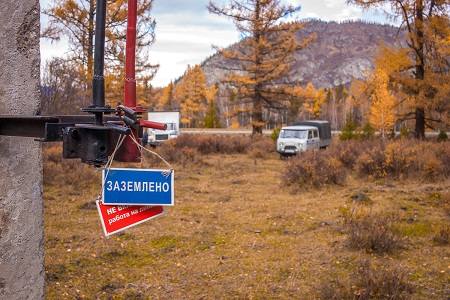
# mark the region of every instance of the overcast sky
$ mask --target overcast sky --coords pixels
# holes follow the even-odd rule
[[[239,40],[239,36],[230,20],[209,14],[206,8],[208,0],[154,0],[153,15],[157,22],[156,33],[156,41],[150,51],[150,62],[160,64],[160,68],[153,82],[153,86],[163,86],[183,74],[187,66],[197,64],[213,53],[212,45],[223,47],[227,46]],[[365,12],[358,8],[347,5],[345,0],[303,0],[297,1],[285,0],[296,5],[300,4],[302,8],[298,15],[298,19],[309,18],[319,18],[323,20],[329,20],[340,21],[352,19],[364,19],[382,23],[386,22],[383,12]],[[41,41],[41,48],[42,64],[53,56],[63,56],[67,50],[67,41],[63,40],[52,44],[46,40]],[[41,8],[45,8],[51,0],[40,0]],[[44,16],[40,21],[44,27],[47,21]]]

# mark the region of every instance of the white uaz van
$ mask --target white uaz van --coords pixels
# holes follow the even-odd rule
[[[283,156],[287,156],[294,155],[298,153],[313,149],[325,148],[331,144],[331,132],[329,124],[327,121],[306,121],[298,124],[298,125],[283,127],[280,132],[277,142],[277,151]]]

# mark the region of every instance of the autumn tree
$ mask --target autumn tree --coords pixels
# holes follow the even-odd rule
[[[404,101],[413,101],[413,111],[405,114],[404,118],[412,116],[415,120],[415,133],[417,138],[424,138],[426,126],[432,127],[430,123],[436,121],[443,121],[432,118],[432,113],[436,108],[448,110],[448,88],[450,63],[449,61],[448,42],[450,36],[449,31],[450,25],[449,16],[450,2],[446,0],[348,0],[348,2],[367,8],[380,6],[389,7],[393,17],[400,20],[401,28],[406,34],[408,55],[410,62],[409,66],[390,76],[403,86],[403,91],[409,95]]]
[[[371,96],[371,101],[372,99],[370,110],[369,121],[372,126],[380,132],[382,137],[384,138],[386,134],[393,126],[395,122],[394,108],[395,106],[395,99],[394,95],[390,91],[388,86],[389,84],[389,78],[387,72],[381,68],[377,68],[372,75],[370,82],[372,86],[373,90]]]
[[[348,110],[345,115],[352,115],[352,119],[357,123],[361,125],[364,124],[368,124],[366,118],[368,116],[370,108],[370,101],[369,96],[367,93],[367,82],[364,80],[353,79],[351,83],[348,92],[348,98],[347,100]]]
[[[96,0],[53,0],[43,13],[49,17],[48,25],[43,29],[42,37],[57,40],[67,36],[69,43],[69,52],[66,58],[76,64],[86,79],[86,85],[88,90],[92,81],[93,71],[93,58],[95,23],[95,16]],[[127,0],[107,0],[106,39],[105,54],[107,73],[105,80],[109,92],[108,96],[116,98],[122,96],[123,72],[123,67],[125,59],[125,49],[127,14]],[[138,8],[136,72],[145,80],[154,76],[157,67],[148,63],[148,47],[153,43],[155,22],[150,14],[153,0],[139,0]]]
[[[220,127],[220,121],[218,115],[216,103],[216,98],[218,90],[218,85],[214,85],[209,88],[207,88],[206,93],[206,98],[208,103],[208,107],[206,113],[204,123],[204,127],[207,128],[216,128]]]
[[[182,79],[176,86],[174,94],[174,97],[179,104],[180,102],[181,121],[184,126],[193,127],[203,127],[205,115],[207,108],[207,98],[208,88],[206,84],[206,80],[205,75],[200,66],[198,65],[192,67],[189,66]]]
[[[243,39],[241,45],[219,50],[220,54],[227,60],[232,67],[222,67],[231,72],[224,82],[236,88],[240,100],[251,104],[253,134],[262,134],[262,130],[265,124],[263,113],[263,108],[284,108],[287,100],[291,95],[288,88],[290,84],[283,81],[287,76],[293,61],[293,53],[302,48],[309,42],[310,37],[300,42],[296,39],[296,33],[304,26],[298,22],[286,23],[282,21],[293,16],[300,10],[299,6],[288,5],[282,4],[281,0],[245,0],[241,1],[230,0],[227,5],[221,6],[211,1],[208,6],[210,12],[217,15],[227,17],[233,20]]]
[[[170,110],[174,108],[174,86],[173,82],[170,82],[167,86],[162,89],[160,96],[158,99],[158,109],[166,110]]]
[[[300,110],[304,114],[306,114],[306,119],[319,118],[322,110],[322,106],[326,100],[326,92],[322,89],[316,89],[310,81],[305,87],[299,86],[293,88],[292,93],[295,97],[293,101],[291,101],[290,109],[291,113],[291,117],[295,119]]]
[[[398,99],[402,96],[398,95],[399,84],[390,78],[391,74],[394,74],[408,67],[410,63],[410,61],[404,49],[393,49],[381,44],[375,59],[375,68],[368,78],[365,84],[365,88],[361,86],[361,93],[365,93],[371,102],[369,114],[369,122],[375,129],[379,130],[384,139],[387,131],[392,128],[396,120],[395,108],[398,107]]]

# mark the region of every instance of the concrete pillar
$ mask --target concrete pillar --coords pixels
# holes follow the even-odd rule
[[[44,299],[43,220],[42,179],[42,162],[40,145],[31,138],[0,137],[0,299]],[[9,114],[29,116],[34,115],[38,112],[39,104],[39,74],[40,62],[39,39],[39,0],[0,0],[0,114]]]

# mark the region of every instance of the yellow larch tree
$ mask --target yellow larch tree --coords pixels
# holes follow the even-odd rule
[[[205,76],[200,66],[196,65],[195,67],[188,67],[181,81],[176,86],[174,95],[177,102],[180,103],[181,121],[184,126],[189,127],[202,127],[204,124],[204,120],[207,108],[207,88]]]
[[[375,59],[375,69],[369,77],[366,83],[366,87],[358,86],[356,93],[366,93],[371,101],[369,112],[369,122],[375,129],[379,130],[384,139],[387,131],[392,128],[396,120],[395,109],[398,105],[398,96],[393,94],[399,90],[398,84],[390,77],[409,65],[410,61],[405,49],[393,49],[382,44],[379,48],[378,53]]]
[[[303,87],[301,86],[297,86],[291,89],[290,92],[293,96],[289,104],[289,111],[290,119],[297,119],[298,117],[302,117],[308,119],[316,119],[320,117],[322,109],[322,105],[326,102],[326,93],[324,89],[316,89],[313,84],[310,82]]]
[[[303,104],[303,108],[308,114],[308,119],[313,118],[318,118],[320,115],[322,106],[326,99],[326,95],[323,89],[316,89],[310,81],[305,88],[301,88],[301,87],[296,90],[296,95]]]
[[[173,109],[175,103],[174,102],[174,86],[173,82],[170,82],[167,86],[162,89],[161,94],[157,102],[157,105],[158,109],[166,110],[170,110]]]
[[[361,6],[365,8],[380,7],[391,14],[391,16],[400,21],[400,29],[406,34],[406,45],[405,49],[410,62],[408,66],[389,76],[399,83],[403,91],[409,97],[403,97],[411,102],[411,111],[404,115],[403,119],[409,118],[415,120],[415,132],[416,138],[425,138],[425,127],[433,128],[432,123],[445,121],[441,119],[436,119],[432,117],[437,108],[441,112],[449,109],[448,92],[449,73],[450,59],[447,41],[450,35],[450,21],[449,17],[450,1],[444,0],[347,0],[347,2]]]
[[[212,87],[207,88],[206,93],[205,95],[207,100],[208,106],[208,108],[205,116],[204,125],[205,128],[216,128],[220,127],[220,121],[218,116],[216,104],[216,100],[217,94],[219,89],[217,84],[215,85],[210,86]]]
[[[371,76],[369,83],[372,87],[371,101],[371,105],[369,113],[369,121],[372,126],[380,132],[382,138],[385,138],[386,134],[393,126],[395,122],[395,118],[394,109],[396,101],[394,95],[392,95],[389,89],[389,77],[386,71],[381,68],[377,68]]]
[[[93,61],[96,0],[51,0],[48,7],[43,10],[44,14],[48,16],[49,20],[41,33],[43,37],[53,40],[57,40],[67,36],[69,43],[69,53],[65,59],[79,65],[83,71],[81,78],[85,78],[87,94],[89,93],[93,74]],[[127,0],[107,0],[106,32],[105,63],[107,70],[105,78],[107,89],[107,96],[110,103],[122,102],[124,76],[123,71],[125,60],[126,25],[127,17]],[[136,69],[140,81],[147,81],[148,77],[153,78],[158,66],[150,64],[148,58],[148,47],[153,43],[155,22],[150,13],[154,0],[138,0],[138,9]],[[143,83],[138,80],[138,85]]]
[[[253,134],[261,134],[265,123],[263,112],[264,108],[282,108],[286,106],[286,100],[290,98],[291,85],[285,81],[293,61],[293,53],[306,46],[312,37],[307,38],[299,42],[296,33],[304,26],[299,22],[285,23],[284,20],[295,15],[301,7],[282,4],[280,0],[247,0],[239,1],[231,0],[223,6],[210,1],[208,8],[211,13],[232,19],[243,38],[239,46],[218,50],[227,62],[222,68],[229,71],[230,75],[225,79],[224,83],[235,88],[240,101],[251,104],[251,110]]]

